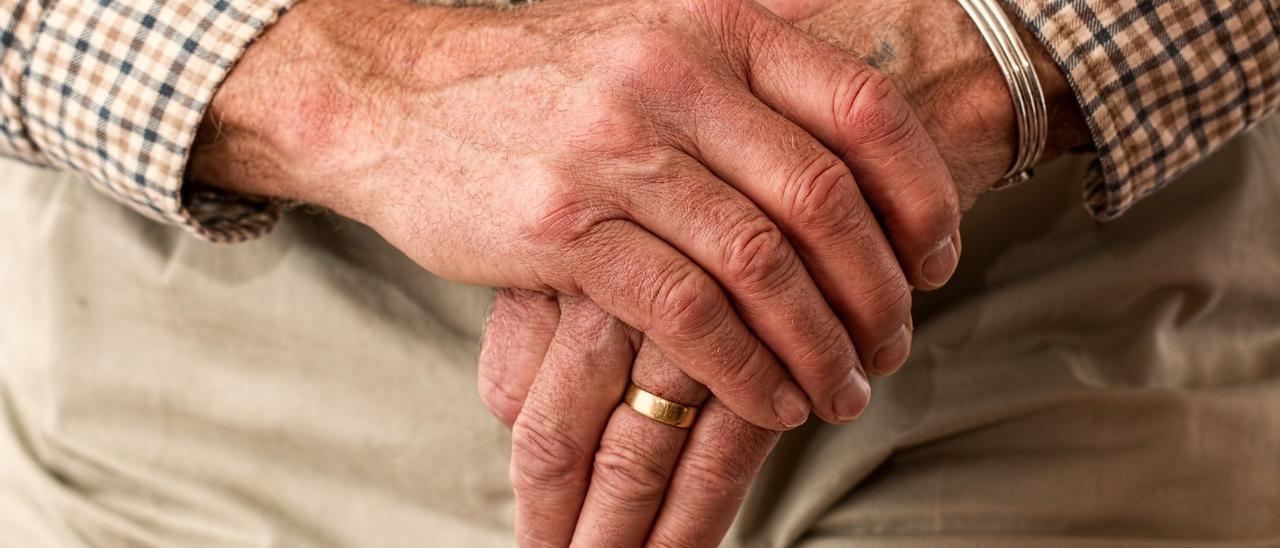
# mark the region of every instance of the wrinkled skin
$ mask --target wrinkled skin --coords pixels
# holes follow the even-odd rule
[[[682,373],[656,348],[587,301],[507,289],[498,293],[488,324],[480,371],[480,393],[495,415],[516,427],[513,467],[535,467],[551,463],[559,483],[550,491],[579,493],[550,499],[525,496],[523,504],[544,509],[541,521],[526,525],[558,531],[572,529],[572,544],[582,546],[715,546],[728,528],[762,462],[780,438],[778,433],[749,424],[714,399],[706,401],[691,432],[658,424],[617,403],[616,392],[629,381],[671,400],[693,405],[705,402],[706,390]],[[780,14],[805,21],[800,25],[887,71],[911,101],[953,172],[961,205],[968,208],[1006,168],[1013,156],[1012,112],[1007,88],[985,46],[957,6],[940,6],[934,2],[804,1],[767,1]],[[1087,132],[1062,78],[1042,50],[1037,50],[1041,77],[1049,91],[1054,133],[1047,156],[1087,142]],[[586,377],[607,387],[596,396],[573,396],[565,387],[584,386]],[[567,400],[591,408],[609,421],[566,412],[561,404]],[[637,352],[592,353],[581,350],[612,346]],[[574,439],[571,445],[528,442],[532,439]],[[891,374],[896,366],[870,369],[873,374]],[[892,233],[892,217],[887,217],[887,230]]]
[[[214,99],[208,127],[192,156],[192,177],[224,188],[318,203],[368,224],[429,271],[464,282],[583,296],[649,338],[679,369],[708,388],[735,413],[761,427],[784,431],[803,422],[811,409],[828,421],[849,421],[866,406],[869,391],[864,366],[897,367],[909,347],[910,286],[936,287],[950,276],[956,261],[958,201],[948,169],[908,103],[885,74],[838,48],[815,39],[748,0],[697,0],[638,4],[609,0],[541,3],[520,11],[432,8],[387,1],[310,0],[285,15],[245,56]],[[285,87],[284,99],[262,85],[265,80]],[[896,229],[886,235],[875,214]]]

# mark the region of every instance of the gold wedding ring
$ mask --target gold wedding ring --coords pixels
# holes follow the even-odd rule
[[[639,388],[632,383],[627,389],[623,401],[634,410],[639,413],[658,422],[679,428],[688,429],[694,422],[698,409],[697,407],[687,406],[668,400]]]

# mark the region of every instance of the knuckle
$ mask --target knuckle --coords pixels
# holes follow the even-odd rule
[[[593,485],[601,489],[604,498],[615,504],[623,504],[637,507],[651,504],[659,500],[666,488],[668,476],[666,468],[656,455],[634,442],[613,442],[602,445],[601,450],[597,453],[592,477]]]
[[[667,332],[689,340],[697,340],[709,335],[729,318],[730,312],[718,286],[692,264],[677,266],[662,274],[652,301],[659,307],[659,321],[668,328]]]
[[[849,76],[847,82],[837,87],[839,91],[835,101],[835,114],[837,123],[849,129],[859,142],[869,145],[873,144],[884,145],[888,149],[894,149],[893,145],[908,141],[917,129],[917,125],[913,123],[912,110],[909,104],[897,89],[894,83],[882,72],[868,67]]]
[[[566,126],[563,136],[566,152],[560,159],[566,165],[581,164],[582,159],[592,159],[593,163],[600,164],[627,159],[636,151],[652,148],[659,140],[649,115],[628,101],[615,101],[602,98],[598,103],[584,106]]]
[[[861,296],[860,302],[857,303],[857,309],[865,314],[868,324],[864,328],[870,331],[887,334],[891,333],[905,322],[910,313],[911,303],[910,286],[900,272],[891,272]]]
[[[750,51],[753,57],[785,51],[789,48],[785,44],[794,38],[798,31],[796,26],[785,24],[779,24],[773,19],[766,17],[760,17],[760,11],[749,8],[748,3],[739,1],[734,1],[736,26],[730,28],[737,31],[736,35],[741,37],[744,48]],[[766,11],[772,11],[776,13],[775,6],[770,6]]]
[[[767,52],[779,42],[778,37],[790,26],[778,24],[766,17],[760,16],[766,11],[758,8],[755,3],[742,0],[689,0],[695,6],[695,11],[702,14],[710,27],[719,34],[722,45],[729,53],[745,61],[756,52]]]
[[[693,146],[691,142],[710,117],[708,113],[721,112],[731,107],[735,96],[727,84],[727,67],[709,65],[705,53],[696,52],[687,39],[660,32],[650,32],[627,38],[618,48],[621,52],[615,68],[605,82],[605,92],[619,105],[611,109],[621,115],[598,121],[597,126],[610,129],[613,133],[631,137],[631,141],[654,146],[665,143]],[[618,141],[618,136],[597,131],[590,134],[596,137],[595,148]],[[615,119],[626,120],[626,124],[619,124]]]
[[[543,197],[533,209],[532,218],[527,225],[525,237],[534,242],[558,248],[577,245],[600,226],[607,221],[625,218],[620,209],[611,201],[600,194],[583,189],[576,189],[571,185],[553,183],[544,189]]]
[[[864,246],[870,244],[870,240],[874,238],[876,231],[879,231],[879,224],[867,204],[860,199],[855,199],[854,202],[842,218],[840,226],[837,233],[859,238]]]
[[[827,220],[821,223],[812,222],[808,225],[812,235],[806,245],[814,247],[808,251],[818,253],[835,251],[846,252],[850,249],[875,249],[878,244],[876,240],[884,234],[884,230],[870,208],[856,191],[849,191],[846,198],[829,200],[825,207],[830,211],[823,214]]]
[[[817,366],[828,372],[841,373],[847,365],[849,357],[854,353],[852,342],[844,328],[839,322],[832,319],[819,326],[815,326],[813,333],[820,335],[813,338],[811,344],[802,350],[800,357],[800,364],[821,364]]]
[[[496,294],[481,334],[480,365],[500,368],[521,358],[523,349],[517,344],[512,344],[512,340],[532,340],[540,338],[545,341],[550,339],[559,321],[559,306],[556,297],[535,291],[500,289]]]
[[[573,307],[561,320],[557,328],[557,336],[562,337],[562,342],[557,342],[582,353],[595,356],[607,352],[616,338],[624,335],[617,329],[619,323],[593,303],[587,301]]]
[[[953,185],[945,181],[940,181],[926,177],[925,174],[918,174],[903,184],[900,190],[907,210],[914,212],[924,221],[943,221],[958,220],[960,216],[958,199]]]
[[[658,27],[638,32],[621,35],[607,46],[611,50],[608,54],[618,79],[610,83],[610,89],[633,96],[638,95],[642,96],[679,89],[689,89],[686,84],[689,77],[699,74],[697,58],[692,55],[686,41],[665,27]],[[671,17],[671,10],[663,10],[654,17]]]
[[[797,260],[779,229],[771,222],[763,218],[735,224],[733,235],[729,239],[724,255],[724,266],[726,278],[748,293],[761,296],[777,294],[796,273]]]
[[[770,376],[770,370],[760,364],[768,363],[761,359],[764,348],[757,343],[749,346],[749,350],[744,352],[722,353],[723,359],[719,362],[710,364],[710,379],[706,384],[719,395],[731,395],[743,399],[766,398],[760,401],[766,401],[772,387],[768,383]]]
[[[642,185],[667,191],[674,191],[687,187],[687,174],[691,167],[695,167],[691,158],[672,143],[680,137],[672,135],[662,137],[667,141],[652,146],[636,147],[621,158],[626,164],[624,179],[628,184]],[[661,128],[654,131],[666,131]]]
[[[512,437],[512,451],[511,482],[518,488],[525,488],[536,490],[559,485],[566,481],[573,473],[579,470],[585,460],[583,452],[577,443],[548,421],[525,420],[532,415],[524,413],[516,422]]]
[[[730,458],[713,458],[703,455],[698,455],[685,461],[682,480],[687,482],[691,489],[702,494],[702,498],[712,505],[733,504],[741,501],[750,485],[755,469],[745,462],[737,462]]]
[[[952,184],[938,184],[918,178],[909,182],[903,189],[901,219],[896,220],[895,224],[906,224],[907,226],[893,228],[922,239],[920,246],[932,246],[944,235],[948,235],[958,227],[961,217],[957,195]]]
[[[937,192],[936,212],[937,218],[933,220],[940,225],[944,224],[957,229],[961,220],[961,207],[958,193],[955,184],[948,179],[951,184],[945,184],[941,185],[941,190]]]
[[[852,208],[854,183],[851,172],[841,159],[824,150],[796,168],[784,183],[783,192],[784,203],[792,221],[798,228],[829,232],[846,217]]]

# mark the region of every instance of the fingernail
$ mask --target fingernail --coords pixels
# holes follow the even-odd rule
[[[784,382],[776,391],[773,400],[774,411],[779,421],[788,429],[797,427],[806,422],[810,411],[809,398],[794,384],[790,382]]]
[[[860,370],[856,369],[851,371],[845,382],[837,391],[835,395],[833,408],[838,419],[843,422],[851,421],[859,416],[869,403],[870,395],[870,388],[868,380]]]
[[[911,343],[911,330],[905,323],[892,338],[881,347],[876,353],[873,360],[873,372],[877,375],[888,375],[897,370],[906,360],[910,353]]]
[[[926,282],[934,288],[940,287],[946,283],[954,273],[958,260],[959,233],[957,232],[939,242],[933,251],[927,256],[922,265],[922,273]]]

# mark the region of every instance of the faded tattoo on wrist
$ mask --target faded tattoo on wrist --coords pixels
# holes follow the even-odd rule
[[[882,40],[879,45],[878,48],[864,56],[862,60],[868,64],[878,69],[883,70],[889,64],[897,58],[897,52],[895,47],[889,40]]]

